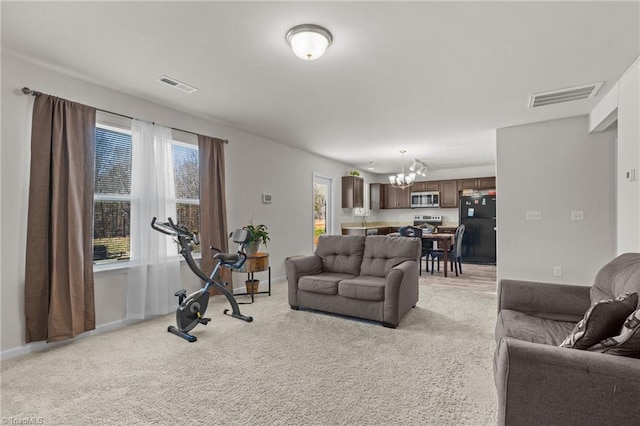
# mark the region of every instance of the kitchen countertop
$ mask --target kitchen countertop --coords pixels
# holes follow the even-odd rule
[[[341,229],[364,230],[371,229],[375,229],[389,227],[397,227],[411,225],[411,223],[403,222],[372,222],[364,224],[364,225],[360,222],[353,223],[341,223]]]
[[[341,229],[354,230],[363,230],[383,228],[389,227],[391,228],[395,228],[403,226],[409,226],[413,223],[401,222],[371,222],[364,225],[360,223],[341,223]],[[459,226],[457,224],[447,223],[446,225],[442,225],[437,227],[439,229],[453,231]]]

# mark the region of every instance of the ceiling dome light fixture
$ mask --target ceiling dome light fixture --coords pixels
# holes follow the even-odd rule
[[[312,24],[303,24],[291,28],[286,34],[285,39],[297,56],[305,60],[314,60],[322,56],[327,48],[332,44],[332,35],[328,30],[320,26]]]

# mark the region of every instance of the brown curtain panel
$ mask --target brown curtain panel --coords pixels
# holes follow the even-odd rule
[[[198,135],[199,157],[200,220],[200,235],[202,251],[202,270],[209,276],[215,264],[210,247],[215,247],[224,252],[228,252],[228,240],[225,187],[224,140]],[[232,273],[228,268],[222,268],[220,274],[220,280],[229,283],[229,291],[233,290]]]
[[[83,332],[95,329],[95,318],[92,243],[93,197],[94,191],[95,109],[51,96],[38,94],[34,101],[32,128],[30,177],[26,256],[25,291],[26,342],[45,340],[49,342],[72,338]]]

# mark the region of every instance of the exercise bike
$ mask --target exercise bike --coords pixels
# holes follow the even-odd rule
[[[180,252],[193,272],[206,283],[201,289],[187,296],[186,289],[180,290],[174,294],[178,299],[178,307],[176,311],[176,326],[169,326],[168,331],[190,342],[197,342],[197,337],[188,333],[199,324],[206,325],[211,319],[203,316],[207,308],[209,299],[209,288],[213,287],[224,295],[232,306],[232,313],[227,308],[222,313],[247,322],[253,322],[253,317],[241,315],[238,303],[232,294],[226,289],[227,284],[219,281],[215,278],[221,267],[232,269],[240,269],[248,258],[244,252],[244,246],[250,239],[251,235],[248,230],[238,229],[233,232],[230,237],[234,242],[239,244],[238,251],[234,253],[223,253],[218,249],[211,247],[217,253],[212,257],[218,261],[209,277],[196,265],[192,255],[195,246],[200,244],[198,233],[191,233],[186,227],[174,223],[169,216],[168,222],[158,222],[154,216],[151,223],[152,228],[164,234],[172,236],[180,247]]]

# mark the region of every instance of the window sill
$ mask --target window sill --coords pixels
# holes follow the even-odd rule
[[[125,262],[118,262],[102,264],[93,264],[93,272],[96,273],[118,271],[129,269],[129,268],[139,266],[139,263],[134,261],[129,261]],[[193,253],[193,259],[197,261],[201,261],[201,253]],[[168,259],[170,260],[179,259],[181,264],[187,262],[182,256],[178,257],[175,257]]]

